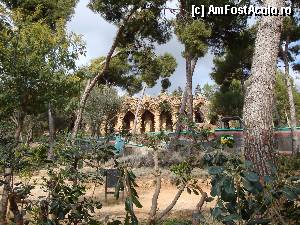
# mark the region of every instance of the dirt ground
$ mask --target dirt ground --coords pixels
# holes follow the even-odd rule
[[[136,189],[139,195],[139,199],[144,208],[138,209],[137,207],[135,210],[136,214],[139,219],[144,220],[148,218],[148,213],[149,213],[152,201],[152,198],[155,188],[154,176],[150,173],[149,169],[142,171],[144,169],[139,169],[141,170],[134,173],[138,174],[137,183],[140,186]],[[95,193],[95,197],[103,203],[103,208],[97,213],[97,217],[102,218],[122,218],[125,216],[124,203],[122,200],[116,201],[113,195],[108,195],[108,200],[105,202],[104,187],[102,186],[96,189]],[[186,190],[180,197],[177,203],[173,209],[168,217],[185,218],[192,218],[192,213],[195,209],[201,197],[201,195],[189,194]],[[163,172],[162,186],[161,191],[159,197],[158,206],[159,210],[163,210],[171,203],[175,196],[178,191],[177,187],[172,181],[172,177],[170,173],[166,171]],[[204,192],[210,193],[210,188],[209,181],[203,177],[201,178],[197,178],[197,179]],[[213,203],[206,203],[203,210],[208,211]],[[87,194],[91,194],[90,190]]]
[[[118,219],[122,220],[125,216],[125,207],[124,202],[121,197],[117,202],[113,194],[108,195],[107,201],[105,200],[104,185],[96,187],[91,183],[87,192],[87,196],[99,201],[104,205],[101,209],[96,211],[96,218],[102,221],[106,219]],[[137,183],[139,186],[137,189],[140,201],[143,206],[141,209],[135,208],[136,216],[142,221],[147,219],[151,206],[153,193],[155,188],[154,177],[150,168],[143,168],[141,169],[137,169],[133,172],[137,175]],[[168,216],[168,218],[185,218],[190,219],[195,208],[201,197],[200,195],[190,194],[184,191],[173,209]],[[171,202],[175,196],[178,190],[173,180],[172,174],[168,171],[163,171],[162,188],[159,197],[159,210],[164,210]],[[210,193],[209,181],[206,177],[205,172],[200,170],[194,172],[200,185],[205,192]],[[32,192],[32,198],[34,199],[38,196],[47,195],[40,189],[41,177],[46,175],[42,171],[31,178],[32,181],[36,181],[37,185],[35,189]],[[213,203],[206,203],[202,209],[207,212]]]
[[[191,218],[192,213],[199,201],[201,197],[194,194],[189,194],[186,192],[184,192],[179,199],[177,203],[171,212],[169,216],[170,217],[182,218],[181,217]],[[154,191],[155,185],[147,186],[142,185],[137,189],[143,208],[135,210],[136,214],[139,219],[146,219],[150,210],[152,198]],[[124,203],[121,201],[116,202],[111,194],[108,198],[107,202],[103,201],[103,207],[99,213],[99,217],[103,218],[109,216],[109,217],[122,218],[124,217]],[[176,194],[178,190],[175,185],[164,183],[162,186],[161,192],[159,198],[159,210],[164,210],[171,202]],[[203,190],[209,192],[209,188],[205,183],[203,186]],[[104,200],[104,194],[102,194],[104,190],[99,190],[100,195],[99,197]],[[208,210],[209,205],[205,204],[204,210]],[[138,184],[141,184],[141,181],[138,181]]]

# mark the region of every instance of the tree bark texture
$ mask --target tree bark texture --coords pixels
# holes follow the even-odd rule
[[[252,66],[251,71],[251,75],[247,81],[246,88],[244,110],[244,116],[245,128],[244,132],[245,142],[245,158],[253,163],[254,167],[261,177],[262,177],[271,173],[271,167],[268,165],[275,163],[275,155],[273,147],[273,116],[272,116],[274,100],[274,92],[277,57],[278,57],[282,21],[282,17],[272,16],[263,16],[259,22],[258,30],[256,40]],[[263,5],[277,7],[283,6],[283,0],[265,0]]]

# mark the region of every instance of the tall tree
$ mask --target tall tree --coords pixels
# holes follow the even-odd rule
[[[185,58],[186,66],[186,88],[184,98],[187,98],[188,107],[188,115],[190,119],[193,119],[193,86],[192,81],[195,68],[197,64],[199,58],[203,57],[206,53],[208,49],[208,39],[211,34],[210,26],[202,20],[198,19],[196,20],[190,17],[189,12],[190,5],[185,5],[181,0],[180,13],[176,21],[175,28],[175,33],[179,39],[184,45],[183,57]],[[185,108],[183,99],[183,103],[180,112],[182,114]]]
[[[252,62],[252,57],[248,57],[253,55],[254,45],[256,33],[256,27],[254,26],[244,30],[234,38],[234,42],[227,45],[222,53],[218,55],[214,58],[214,66],[211,74],[209,74],[219,87],[210,95],[211,102],[210,109],[211,107],[210,118],[212,122],[217,122],[219,116],[232,116],[237,115],[242,117],[244,97],[244,84],[246,80],[250,75],[251,64]]]
[[[68,88],[74,84],[66,72],[75,65],[75,61],[78,57],[82,50],[79,37],[66,34],[64,23],[57,23],[57,32],[53,33],[52,29],[42,21],[38,21],[32,22],[31,17],[24,15],[17,10],[11,12],[10,20],[12,24],[10,29],[1,30],[0,47],[1,56],[0,60],[1,69],[0,74],[1,78],[0,87],[4,91],[0,93],[0,119],[12,118],[16,125],[15,132],[15,139],[18,143],[23,127],[25,116],[30,115],[36,115],[47,111],[48,103],[53,96],[53,92],[60,91],[61,95],[65,95],[69,92]],[[2,218],[2,222],[6,221],[6,214],[8,198],[2,198]],[[3,196],[8,196],[9,190],[4,190]],[[8,168],[7,174],[9,174],[10,168]],[[63,92],[62,86],[66,88]]]
[[[233,80],[237,80],[241,81],[242,86],[244,89],[244,84],[245,80],[249,77],[251,67],[252,59],[251,55],[253,55],[256,32],[255,27],[252,27],[242,31],[234,40],[234,44],[227,46],[222,54],[218,55],[214,58],[214,65],[212,73],[210,75],[215,82],[219,85],[225,88],[230,86]]]
[[[66,22],[70,20],[74,12],[74,9],[78,1],[79,0],[25,0],[21,1],[9,0],[2,0],[1,2],[9,9],[13,11],[17,11],[22,14],[24,18],[29,21],[34,22],[38,22],[43,21],[44,24],[49,26],[53,33],[58,33],[59,38],[64,38],[62,32],[66,27]],[[53,97],[49,99],[48,107],[49,131],[49,137],[50,153],[52,148],[54,142],[55,122],[53,117],[55,110],[55,103]],[[73,66],[70,65],[71,61],[66,60],[63,64],[60,56],[56,55],[57,56],[52,57],[52,61],[48,64],[52,67],[53,78],[58,78],[57,74],[57,70],[60,68],[65,67],[68,62],[69,64],[69,69],[74,69],[75,65],[73,60]],[[52,50],[52,55],[53,55],[62,51]],[[59,87],[58,81],[56,83],[56,87]],[[61,43],[65,42],[67,40],[61,40]],[[54,92],[56,91],[52,88],[49,88]],[[69,90],[65,90],[65,92],[70,92]],[[60,86],[64,86],[61,82]],[[64,91],[60,90],[59,92],[61,93]],[[69,89],[73,91],[73,88]],[[59,49],[59,46],[56,47]],[[63,80],[60,81],[64,82]]]
[[[298,152],[300,147],[300,143],[296,133],[297,123],[295,104],[293,93],[292,80],[290,73],[290,66],[291,62],[295,67],[297,54],[299,54],[300,44],[297,44],[297,41],[300,41],[300,34],[299,17],[299,13],[295,12],[293,16],[285,17],[283,23],[283,31],[281,36],[280,53],[281,58],[284,63],[285,71],[285,76],[287,87],[290,115],[290,121],[292,141],[292,152],[294,153]],[[293,10],[295,11],[295,7]]]
[[[215,91],[215,92],[211,94],[210,115],[210,119],[215,122],[218,118],[218,116],[238,116],[242,117],[243,105],[244,97],[243,93],[243,89],[240,81],[238,80],[232,80],[229,86],[222,86]]]
[[[247,160],[252,161],[256,170],[262,177],[271,173],[271,168],[268,163],[275,163],[275,158],[273,146],[273,109],[274,99],[273,98],[275,79],[277,58],[278,56],[282,22],[282,18],[273,16],[263,16],[259,22],[251,71],[251,75],[246,82],[245,102],[243,111],[244,115],[245,131],[244,129],[245,145],[245,157]],[[279,8],[284,4],[282,0],[265,0],[263,5]]]
[[[288,116],[289,108],[290,106],[288,98],[288,90],[286,82],[286,75],[281,72],[277,72],[276,76],[275,97],[275,104],[276,106],[274,114],[274,123],[275,127],[291,126],[290,125],[290,119]],[[293,86],[292,95],[293,93],[294,102],[297,114],[296,115],[298,121],[300,118],[300,94],[295,85],[291,85]],[[292,84],[294,83],[293,81]]]
[[[162,12],[166,5],[167,0],[152,0],[146,2],[142,0],[131,1],[131,0],[112,1],[108,0],[91,0],[89,6],[93,11],[100,14],[107,21],[117,26],[117,31],[114,40],[104,61],[102,63],[102,69],[88,82],[82,95],[76,115],[76,119],[72,135],[73,140],[76,138],[80,124],[87,99],[95,85],[97,84],[100,79],[106,75],[109,70],[111,59],[122,52],[123,50],[116,51],[119,48],[125,49],[126,52],[134,52],[146,45],[150,45],[153,49],[153,43],[163,44],[170,38],[169,22],[163,18]]]
[[[180,1],[178,13],[175,24],[175,32],[179,39],[184,45],[184,51],[183,55],[186,62],[186,76],[187,82],[181,105],[180,111],[180,115],[185,111],[186,103],[188,103],[188,108],[189,116],[192,120],[193,112],[192,77],[198,60],[206,54],[209,48],[211,49],[213,53],[219,54],[223,51],[224,47],[234,43],[234,39],[240,32],[246,28],[247,16],[240,16],[238,17],[230,15],[224,16],[217,16],[207,15],[203,18],[191,18],[191,13],[192,5],[197,5],[199,1],[188,0],[190,1]],[[205,1],[201,4],[207,6],[211,5],[218,6],[230,5],[235,6],[243,6],[249,4],[249,1],[242,1],[238,2],[230,0],[221,2],[217,0],[215,1]],[[179,134],[179,122],[176,130]]]

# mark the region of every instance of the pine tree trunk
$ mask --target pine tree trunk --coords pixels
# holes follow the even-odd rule
[[[53,116],[51,103],[49,103],[48,106],[48,115],[49,131],[49,145],[48,158],[50,161],[53,157],[53,152],[55,136],[55,129],[54,120]]]
[[[191,121],[193,118],[193,97],[192,88],[193,80],[192,82],[193,77],[192,70],[192,59],[189,53],[185,53],[187,54],[186,59],[186,75],[187,93],[187,111],[188,117]]]
[[[77,136],[80,126],[82,120],[82,116],[84,111],[87,100],[91,92],[101,77],[108,71],[109,67],[110,60],[120,52],[114,55],[113,54],[117,46],[115,45],[118,43],[114,43],[116,44],[112,46],[111,50],[107,56],[107,57],[104,63],[104,69],[96,76],[91,80],[90,78],[87,83],[84,91],[81,97],[80,104],[79,102],[79,107],[76,113],[76,117],[73,130],[72,133],[72,141],[74,144],[75,139]]]
[[[176,125],[175,134],[175,139],[178,139],[180,135],[181,125],[181,120],[180,122],[181,117],[184,113],[186,106],[188,98],[187,97],[187,87],[186,85],[184,92],[182,96],[181,105],[179,110],[178,117]]]
[[[77,136],[85,107],[88,98],[95,85],[96,85],[99,80],[104,74],[108,72],[110,63],[112,58],[120,54],[121,52],[119,51],[115,53],[116,50],[119,43],[119,40],[121,36],[122,35],[126,25],[138,8],[138,6],[135,6],[131,11],[128,16],[123,22],[123,23],[119,28],[116,35],[112,45],[106,57],[106,59],[100,64],[104,66],[103,67],[102,71],[99,72],[93,79],[89,80],[89,81],[81,98],[80,102],[79,107],[76,113],[76,118],[74,126],[71,136],[72,140],[73,145]]]
[[[176,134],[175,137],[177,139],[179,138],[181,125],[179,118],[184,114],[186,108],[188,108],[190,118],[193,119],[193,103],[192,84],[192,80],[196,65],[197,65],[198,58],[191,59],[186,58],[186,86],[182,97],[181,104],[178,115],[178,120],[176,125],[175,134]]]
[[[187,73],[190,68],[190,61],[188,58],[188,56],[185,57],[186,63],[186,86],[184,92],[182,96],[181,105],[179,110],[177,122],[175,131],[175,135],[174,139],[178,139],[180,135],[181,127],[181,118],[185,111],[188,101],[189,97],[188,98],[189,92],[189,87],[192,84],[188,83]],[[184,9],[185,9],[185,3],[187,3],[183,0],[181,0],[179,1],[180,5],[180,10],[179,14],[182,18],[185,16],[186,12]]]
[[[100,64],[103,65],[103,70],[96,75],[93,79],[89,79],[89,80],[82,95],[80,102],[79,107],[76,113],[76,118],[72,134],[72,143],[74,143],[79,130],[80,125],[87,100],[91,92],[99,80],[104,74],[108,72],[111,59],[120,53],[121,52],[117,52],[115,55],[114,53],[117,47],[119,40],[119,38],[123,32],[125,26],[121,26],[118,31],[114,41],[107,55],[105,60]]]
[[[291,79],[289,72],[289,59],[288,55],[290,38],[289,39],[289,35],[286,40],[285,47],[283,51],[282,50],[283,54],[285,67],[285,76],[287,87],[288,96],[290,112],[290,125],[291,129],[292,147],[292,153],[294,154],[298,152],[299,146],[299,142],[296,131],[297,127],[297,123],[295,105],[293,93],[293,89]]]
[[[273,116],[272,116],[274,100],[274,91],[277,59],[278,55],[282,22],[282,18],[274,16],[263,16],[259,23],[255,46],[255,49],[251,71],[251,75],[247,81],[246,88],[244,110],[244,115],[245,129],[244,133],[245,141],[245,158],[253,163],[254,167],[261,177],[262,177],[271,173],[271,168],[269,163],[274,164],[275,162],[275,155],[273,147]],[[279,7],[283,6],[283,0],[264,0],[264,5]]]

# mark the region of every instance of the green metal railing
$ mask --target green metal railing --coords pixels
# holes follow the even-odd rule
[[[243,131],[243,128],[216,128],[215,131]],[[279,131],[289,131],[292,129],[289,127],[280,127],[278,128],[274,128],[274,130]],[[297,130],[300,130],[300,127],[297,127]]]

